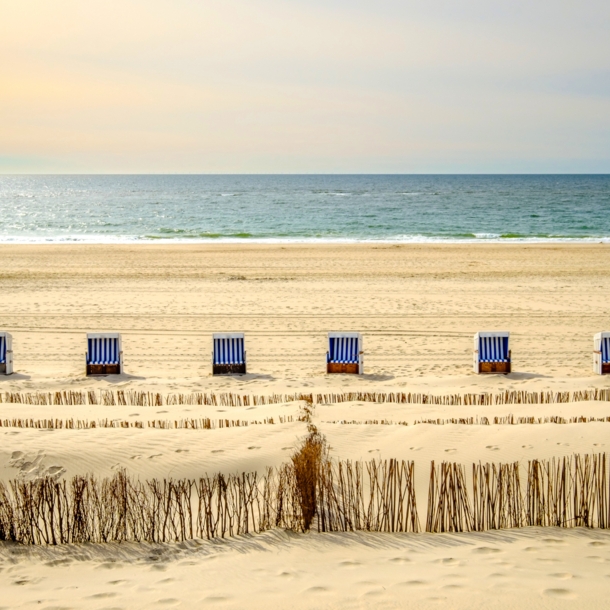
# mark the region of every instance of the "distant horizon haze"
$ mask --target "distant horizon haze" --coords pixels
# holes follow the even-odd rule
[[[463,0],[458,3],[450,0],[325,0],[205,0],[123,0],[57,1],[25,0],[3,3],[0,32],[0,174],[610,174],[610,3],[599,0]]]

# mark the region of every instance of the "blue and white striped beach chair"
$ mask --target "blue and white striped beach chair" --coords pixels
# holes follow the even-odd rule
[[[328,332],[327,373],[338,373],[363,374],[363,343],[361,333],[356,333]]]
[[[246,362],[245,339],[244,333],[213,333],[213,344],[212,363],[214,375],[225,374],[246,374]]]
[[[509,349],[509,339],[510,333],[507,331],[496,331],[492,332],[479,332],[474,335],[474,371],[477,373],[511,373],[511,352]]]
[[[593,356],[594,368],[594,372],[598,374],[610,374],[610,331],[604,331],[606,332],[601,332],[594,335],[594,351]]]
[[[12,339],[12,335],[7,332],[0,332],[0,374],[9,375],[13,373],[13,362]]]
[[[118,333],[87,333],[86,375],[100,375],[119,374],[123,373],[123,355],[121,341],[121,335]]]

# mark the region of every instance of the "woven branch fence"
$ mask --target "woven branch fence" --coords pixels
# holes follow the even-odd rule
[[[130,390],[105,390],[38,392],[30,393],[10,392],[0,393],[0,403],[13,404],[46,405],[70,405],[139,406],[146,407],[180,405],[240,406],[252,406],[280,404],[298,401],[304,401],[310,404],[336,404],[346,402],[357,402],[442,405],[451,406],[477,406],[523,404],[557,404],[586,401],[610,401],[610,389],[596,389],[556,392],[507,391],[494,394],[490,393],[473,393],[442,395],[436,395],[417,393],[387,393],[355,392],[336,394],[313,394],[301,393],[260,396],[243,395],[232,393],[213,393],[167,394]]]

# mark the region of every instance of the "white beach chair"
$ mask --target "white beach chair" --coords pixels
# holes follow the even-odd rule
[[[213,333],[213,340],[212,365],[214,375],[231,374],[246,374],[246,362],[245,337],[244,333]]]
[[[363,374],[363,341],[360,333],[338,332],[328,332],[327,374],[336,373]]]
[[[606,332],[601,332],[594,335],[594,347],[593,358],[594,372],[601,375],[606,374],[610,374],[610,331],[604,331]]]
[[[7,332],[0,332],[0,374],[9,375],[13,373],[13,362],[12,339],[12,335]]]
[[[474,369],[475,373],[511,373],[511,352],[509,348],[509,339],[510,333],[507,331],[495,331],[491,332],[479,332],[474,335]]]
[[[87,333],[87,340],[86,365],[86,375],[98,375],[123,374],[123,355],[121,341],[121,335],[118,333]]]

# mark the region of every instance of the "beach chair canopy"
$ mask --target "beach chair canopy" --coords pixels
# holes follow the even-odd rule
[[[121,349],[119,333],[98,333],[87,335],[88,346],[87,355],[87,365],[116,365],[120,364],[120,355]]]
[[[499,331],[497,332],[480,332],[475,335],[475,344],[477,344],[478,354],[478,360],[481,362],[509,362],[509,333],[506,331]]]
[[[600,346],[601,356],[602,363],[606,364],[610,364],[610,333],[603,333],[607,336],[601,336]]]
[[[217,333],[213,335],[213,365],[241,365],[245,363],[245,342],[244,333]]]
[[[327,362],[332,363],[346,364],[359,363],[360,359],[360,353],[362,350],[362,341],[360,333],[328,333],[329,347],[327,357]]]

